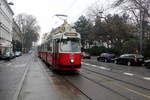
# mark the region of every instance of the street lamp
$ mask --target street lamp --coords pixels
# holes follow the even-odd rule
[[[1,25],[2,23],[0,21],[0,40],[2,36],[1,35]]]
[[[143,12],[141,8],[140,11],[140,29],[139,34],[140,32],[139,36],[141,37],[139,37],[140,41],[140,54],[144,53],[143,52]]]

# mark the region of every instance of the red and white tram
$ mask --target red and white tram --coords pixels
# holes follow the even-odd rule
[[[49,64],[55,69],[58,70],[76,70],[81,68],[81,42],[80,44],[81,39],[80,34],[76,32],[74,28],[70,27],[72,26],[68,24],[64,24],[62,25],[51,32],[52,33],[48,36],[47,40],[38,47],[38,53],[39,57]]]

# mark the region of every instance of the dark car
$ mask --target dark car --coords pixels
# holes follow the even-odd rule
[[[147,68],[150,68],[150,58],[149,60],[145,60],[144,62],[144,66]]]
[[[82,58],[85,59],[91,59],[91,58],[90,54],[86,52],[82,52]]]
[[[4,60],[9,60],[15,58],[15,54],[12,52],[5,52],[7,53],[3,54],[1,58]]]
[[[101,55],[97,57],[98,62],[99,61],[106,62],[113,62],[115,57],[115,54],[107,53],[101,53],[103,54],[99,54]]]
[[[144,62],[144,57],[142,55],[136,54],[122,54],[124,55],[119,56],[121,57],[115,58],[115,63],[118,64],[124,64],[129,66],[136,65],[142,65]]]

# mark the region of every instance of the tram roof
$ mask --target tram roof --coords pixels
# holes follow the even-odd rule
[[[81,37],[79,33],[77,32],[76,31],[71,25],[66,22],[65,23],[58,27],[54,29],[53,28],[51,32],[42,43],[43,44],[49,41],[49,40],[56,39],[63,39],[72,38],[76,38],[80,39]]]
[[[61,37],[61,39],[72,38],[81,38],[79,32],[78,34],[73,26],[72,28],[72,25],[66,23],[68,22],[65,22],[65,23],[58,27],[52,30],[51,35],[50,33],[49,39],[58,39],[56,38],[60,39]]]

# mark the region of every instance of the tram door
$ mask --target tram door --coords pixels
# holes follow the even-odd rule
[[[58,50],[59,44],[56,39],[55,41],[54,39],[53,46],[53,65],[56,66],[58,65],[58,59],[59,61],[58,54]]]

